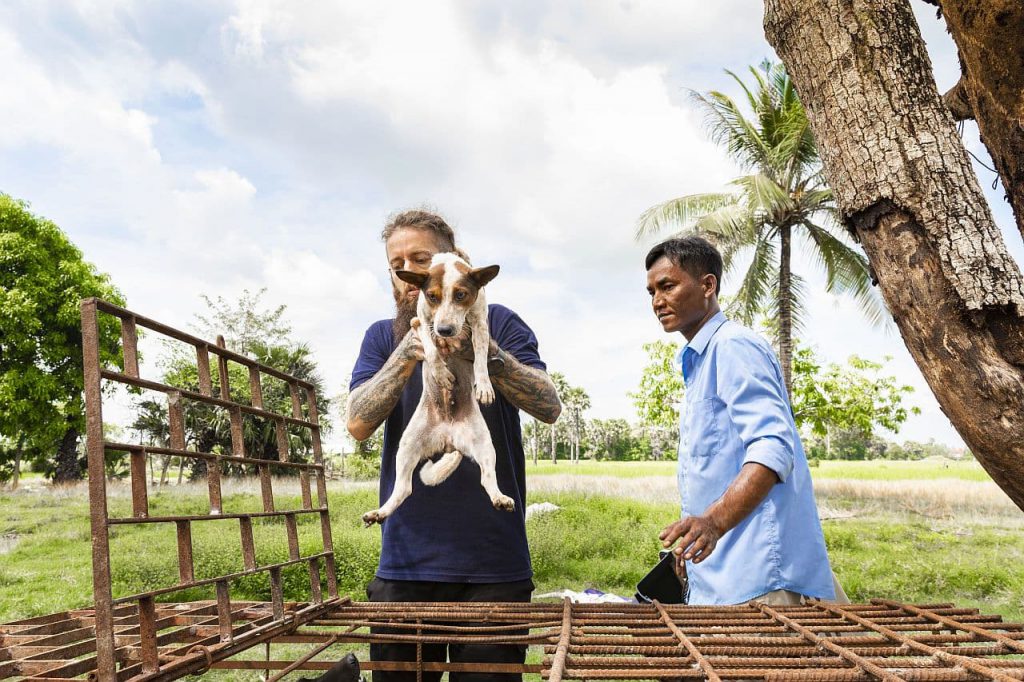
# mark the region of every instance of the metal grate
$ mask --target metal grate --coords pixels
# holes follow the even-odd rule
[[[211,668],[265,671],[270,682],[296,671],[324,671],[352,648],[373,642],[432,643],[489,643],[529,645],[543,654],[539,662],[522,665],[418,661],[361,663],[364,670],[531,673],[553,682],[566,679],[739,679],[801,681],[918,680],[941,681],[1024,680],[1024,624],[1005,624],[999,618],[949,604],[908,605],[881,599],[857,606],[815,602],[800,607],[771,607],[758,603],[729,607],[709,607],[621,604],[515,603],[357,603],[342,600],[329,605],[287,604],[288,621],[276,620],[268,603],[233,603],[234,643],[221,642],[217,601],[155,605],[156,621],[163,631],[157,643],[160,671],[142,672],[141,626],[134,608],[122,605],[114,610],[116,638],[126,664],[117,678],[141,680],[174,679]],[[91,651],[94,611],[85,609],[0,626],[0,678],[20,675],[35,680],[67,679],[93,671],[96,658],[73,658]],[[289,645],[288,654],[258,659],[231,658],[263,642]]]
[[[253,631],[272,632],[279,626],[325,609],[338,598],[333,548],[314,386],[226,349],[222,338],[213,344],[101,300],[87,298],[81,305],[87,423],[87,445],[94,576],[96,675],[103,682],[138,673],[147,676],[162,672],[159,646],[161,623],[156,598],[190,588],[214,586],[216,595],[215,612],[220,650],[231,649],[236,638]],[[110,527],[158,523],[174,527],[177,539],[178,582],[157,589],[116,597],[112,594],[109,543]],[[103,381],[163,393],[167,401],[169,448],[105,441],[102,414]],[[147,488],[147,457],[156,454],[206,461],[209,507],[207,514],[183,516],[150,516]],[[194,347],[199,392],[168,385],[139,376],[138,327]],[[243,565],[234,573],[201,579],[196,578],[193,557],[192,525],[225,518],[237,521]],[[201,452],[186,448],[185,409],[191,402],[226,411],[230,421],[231,455]],[[224,513],[221,496],[221,468],[228,463],[253,466],[259,473],[263,511],[256,513]],[[112,518],[108,513],[105,468],[105,451],[127,452],[130,457],[132,516]],[[268,574],[271,597],[269,614],[254,620],[238,618],[230,596],[231,581],[258,573]],[[252,520],[282,519],[288,542],[289,560],[263,565],[257,563]],[[123,373],[102,367],[98,351],[97,314],[110,314],[120,320],[124,365]],[[255,459],[247,454],[243,434],[243,413],[274,423],[278,460]],[[287,613],[283,600],[282,568],[304,564],[309,568],[310,605],[305,612]],[[278,509],[274,497],[271,467],[287,468],[299,474],[302,502],[300,509]],[[118,643],[114,613],[121,605],[130,605],[137,621],[138,661],[130,660],[128,649]],[[318,514],[322,531],[323,552],[302,556],[298,538],[298,517]],[[263,404],[262,377],[271,376],[287,385],[291,400],[291,414],[282,414]],[[238,363],[248,369],[251,402],[245,405],[232,399],[228,362]],[[308,430],[312,453],[312,463],[290,461],[289,427]],[[219,392],[215,396],[211,370],[211,355],[215,355]],[[328,600],[323,600],[320,569],[325,570]],[[316,480],[317,504],[313,506],[311,478]],[[197,661],[210,653],[200,651],[188,656]]]

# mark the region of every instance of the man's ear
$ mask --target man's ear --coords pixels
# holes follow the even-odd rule
[[[469,276],[479,287],[483,287],[496,277],[500,269],[499,265],[491,265],[480,268],[476,268],[470,271]]]
[[[427,273],[418,273],[406,270],[395,270],[394,273],[396,277],[403,281],[422,289],[429,277]]]
[[[703,282],[705,287],[710,287],[706,289],[706,295],[709,293],[714,295],[718,288],[718,279],[713,273],[709,273],[704,275]]]

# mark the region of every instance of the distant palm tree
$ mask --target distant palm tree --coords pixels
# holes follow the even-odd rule
[[[818,152],[804,109],[783,66],[766,61],[750,70],[755,82],[753,90],[731,71],[725,71],[741,86],[753,115],[748,119],[732,99],[719,92],[691,93],[704,111],[712,139],[725,147],[730,157],[751,174],[732,180],[735,191],[686,195],[652,207],[640,216],[636,230],[636,240],[661,232],[669,223],[683,226],[684,232],[702,234],[720,249],[727,273],[738,263],[751,259],[738,290],[727,303],[726,313],[751,327],[762,312],[771,313],[787,391],[791,389],[792,333],[800,328],[805,288],[803,278],[790,270],[794,234],[807,243],[825,270],[827,292],[852,294],[873,326],[884,320],[885,308],[872,286],[867,259],[851,244],[840,226],[832,192],[823,179]]]

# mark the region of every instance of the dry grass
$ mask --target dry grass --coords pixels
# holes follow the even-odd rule
[[[1024,514],[993,482],[978,482],[949,479],[927,480],[881,480],[819,479],[813,483],[820,514],[823,519],[838,519],[868,516],[919,516],[934,519],[957,519],[964,522],[986,523],[996,519],[1001,523],[1017,521],[1024,525]],[[531,500],[535,501],[547,494],[572,493],[604,495],[648,501],[654,504],[679,502],[675,478],[671,476],[654,476],[630,478],[566,474],[530,476],[528,484]]]

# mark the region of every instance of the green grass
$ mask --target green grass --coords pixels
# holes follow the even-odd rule
[[[891,480],[925,480],[950,479],[970,481],[987,481],[992,480],[977,462],[944,460],[908,461],[875,460],[871,461],[822,461],[810,470],[814,479]],[[527,476],[539,476],[559,474],[610,476],[622,478],[634,478],[650,476],[675,476],[676,462],[602,462],[583,460],[578,463],[541,461],[536,465],[527,463]]]
[[[835,569],[851,598],[859,602],[875,596],[915,602],[950,601],[979,608],[1015,621],[1024,621],[1024,538],[1019,523],[1004,520],[965,524],[957,521],[883,515],[825,522],[825,534]],[[528,531],[539,593],[566,588],[577,590],[592,587],[630,596],[637,581],[657,559],[657,532],[678,513],[675,504],[654,504],[637,499],[559,492],[532,495],[530,502],[549,501],[561,506],[559,511],[530,519]],[[14,549],[0,556],[0,622],[84,606],[92,602],[88,507],[84,494],[47,493],[0,495],[0,535],[18,535]],[[115,597],[173,584],[177,577],[175,540],[172,528],[117,528],[110,539]],[[377,564],[380,530],[362,528],[359,515],[375,503],[374,489],[330,493],[331,516],[341,592],[360,600]],[[240,569],[237,522],[225,520],[192,524],[197,578]],[[286,537],[281,524],[253,523],[259,560],[264,563],[286,557]],[[151,496],[152,514],[205,513],[205,497],[166,492]],[[265,574],[232,583],[233,598],[268,600],[269,584]],[[285,573],[286,599],[305,599],[308,587],[304,569]],[[309,521],[300,523],[300,543],[304,552],[321,551],[319,524]],[[257,495],[234,495],[225,498],[225,510],[259,509]],[[212,598],[212,591],[195,590],[167,597],[174,600]],[[126,498],[111,500],[111,514],[127,513]],[[298,499],[280,498],[279,506],[298,506]]]

